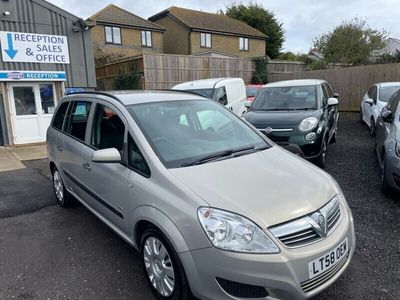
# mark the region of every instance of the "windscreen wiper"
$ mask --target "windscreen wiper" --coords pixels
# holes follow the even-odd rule
[[[202,164],[211,161],[230,156],[235,157],[234,153],[238,153],[245,152],[251,150],[258,151],[263,150],[264,146],[262,147],[248,146],[244,146],[246,147],[243,147],[232,149],[225,150],[216,152],[202,157],[193,161],[184,163],[185,164],[180,165],[180,167],[184,167]],[[241,155],[236,155],[239,156]]]

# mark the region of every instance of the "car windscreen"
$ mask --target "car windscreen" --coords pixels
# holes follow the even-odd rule
[[[399,86],[385,86],[380,88],[379,93],[379,100],[383,102],[387,102],[392,95],[400,88],[400,84]]]
[[[256,96],[259,89],[260,88],[254,87],[246,87],[246,97],[254,97]]]
[[[198,94],[198,95],[206,97],[212,99],[214,94],[214,89],[212,88],[208,89],[196,89],[184,90],[186,91]]]
[[[167,168],[175,168],[187,165],[199,158],[236,149],[242,149],[243,147],[268,148],[269,146],[264,139],[240,119],[221,105],[214,101],[194,100],[184,100],[180,101],[171,101],[137,104],[126,107],[146,137],[149,143],[157,155]]]
[[[254,101],[253,105],[251,106],[251,110],[269,111],[274,110],[294,110],[317,109],[317,85],[311,85],[309,86],[297,86],[275,87],[267,87],[262,89],[258,94]]]

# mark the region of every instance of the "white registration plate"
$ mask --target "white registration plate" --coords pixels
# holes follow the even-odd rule
[[[329,252],[314,260],[308,263],[309,275],[309,280],[327,271],[332,268],[338,263],[339,263],[344,256],[346,256],[349,250],[348,245],[348,238],[343,241],[336,247]]]

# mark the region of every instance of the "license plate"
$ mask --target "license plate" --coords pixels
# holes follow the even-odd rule
[[[327,271],[332,268],[341,261],[342,258],[347,255],[349,250],[348,245],[348,238],[347,238],[339,244],[339,245],[329,252],[314,260],[308,263],[309,275],[309,280]]]

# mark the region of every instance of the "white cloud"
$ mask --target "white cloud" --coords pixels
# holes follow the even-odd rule
[[[400,28],[398,25],[398,13],[400,10],[400,0],[394,0],[276,0],[258,0],[256,2],[275,12],[278,19],[282,22],[285,30],[286,40],[284,44],[285,51],[302,52],[307,52],[311,46],[313,38],[332,29],[344,20],[349,20],[357,16],[367,18],[370,26],[377,29],[384,29],[389,32],[391,36],[400,38]],[[107,0],[101,1],[63,0],[47,0],[82,18],[86,18],[92,15],[107,5],[113,3],[142,17],[146,18],[169,7],[174,5],[194,9],[215,12],[225,8],[228,4],[239,2],[232,0],[206,0],[200,1],[188,0],[140,1],[118,0],[111,1]],[[243,4],[249,2],[249,0],[242,0]]]

